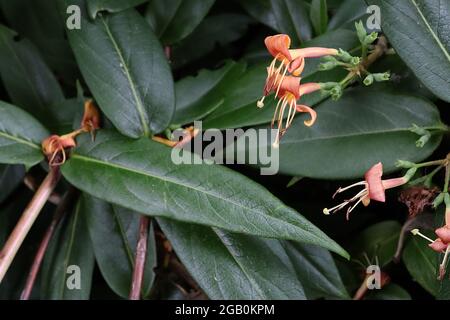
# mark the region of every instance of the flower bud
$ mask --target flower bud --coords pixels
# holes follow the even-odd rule
[[[326,62],[319,64],[318,69],[320,71],[326,71],[334,69],[337,65],[337,61],[329,61],[327,62]]]
[[[390,73],[388,72],[384,72],[386,73],[377,73],[373,74],[374,80],[378,82],[387,81],[390,79]]]
[[[412,162],[403,160],[397,160],[396,163],[396,167],[408,169],[416,166],[416,164]]]
[[[362,45],[368,45],[372,43],[377,39],[378,35],[378,33],[376,32],[372,32],[371,34],[367,35],[363,41]]]
[[[444,193],[440,193],[434,200],[432,204],[435,209],[441,204],[443,203],[444,199]]]
[[[342,49],[339,49],[337,56],[340,59],[344,62],[345,62],[349,63],[353,57],[346,51]]]
[[[369,74],[363,81],[364,85],[369,86],[373,83],[374,79],[373,75],[371,74]]]
[[[367,36],[367,33],[362,21],[361,20],[357,22],[355,22],[355,26],[358,38],[362,45],[363,43],[364,45],[365,40]]]

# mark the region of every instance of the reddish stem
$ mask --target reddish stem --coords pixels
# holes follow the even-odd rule
[[[46,250],[55,230],[65,213],[70,210],[73,203],[78,195],[78,190],[73,187],[71,187],[66,194],[56,209],[54,215],[50,224],[46,231],[37,251],[24,288],[21,294],[20,300],[28,300],[31,294],[37,275],[39,272]]]
[[[0,253],[0,284],[3,279],[21,245],[43,207],[52,193],[60,178],[60,173],[59,168],[56,167],[51,169],[31,200],[8,239]]]
[[[131,300],[138,300],[140,299],[143,280],[144,270],[147,251],[148,233],[150,218],[146,216],[141,216],[140,220],[139,233],[139,238],[137,244],[136,251],[134,268],[133,273],[130,293],[129,298]]]

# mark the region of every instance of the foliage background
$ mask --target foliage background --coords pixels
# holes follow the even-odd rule
[[[342,214],[324,216],[321,209],[332,204],[331,196],[338,187],[358,178],[374,163],[382,161],[388,174],[394,172],[396,159],[416,161],[444,158],[448,150],[448,136],[438,129],[422,149],[416,146],[417,135],[409,131],[413,123],[431,129],[449,121],[448,107],[450,87],[448,78],[450,63],[438,53],[440,49],[422,24],[408,20],[415,4],[424,11],[448,55],[450,45],[444,31],[449,29],[448,11],[437,18],[428,11],[437,1],[399,1],[375,1],[382,9],[382,27],[398,54],[385,56],[373,66],[373,72],[391,70],[392,81],[366,88],[358,82],[337,102],[315,95],[307,96],[304,102],[315,107],[320,118],[313,128],[302,127],[303,118],[299,115],[281,144],[281,175],[261,177],[257,169],[238,165],[229,167],[262,185],[288,206],[298,211],[351,254],[352,260],[348,261],[319,247],[280,240],[267,240],[249,235],[236,234],[162,218],[154,219],[150,239],[143,296],[151,299],[184,298],[350,298],[364,280],[364,251],[373,262],[376,256],[392,280],[385,288],[367,295],[368,299],[427,299],[447,297],[446,282],[436,281],[437,256],[419,239],[411,239],[406,231],[405,249],[399,262],[392,261],[403,224],[408,220],[408,208],[397,201],[399,191],[388,192],[387,204],[376,203],[356,209],[348,222]],[[270,60],[262,41],[266,36],[282,32],[290,35],[294,45],[339,47],[358,54],[358,42],[353,23],[358,20],[365,21],[367,4],[363,0],[327,1],[276,0],[216,1],[174,0],[169,3],[159,0],[89,1],[83,16],[83,32],[66,35],[60,8],[73,2],[50,0],[1,0],[0,53],[1,99],[30,113],[52,133],[64,134],[81,120],[83,96],[94,96],[105,115],[104,127],[116,129],[134,139],[146,133],[141,123],[120,115],[124,110],[131,113],[136,109],[119,98],[124,78],[111,44],[102,39],[103,18],[124,53],[124,61],[138,81],[137,88],[149,90],[143,105],[153,117],[147,129],[158,134],[170,124],[184,125],[202,118],[205,127],[229,128],[266,126],[274,111],[271,102],[262,110],[256,109],[256,101],[262,93],[266,66]],[[127,298],[129,290],[139,217],[132,209],[133,198],[120,200],[119,204],[130,203],[129,210],[83,194],[71,213],[66,216],[53,237],[31,298],[76,299]],[[32,194],[22,182],[25,175],[23,164],[34,165],[40,161],[33,158],[11,161],[7,156],[15,153],[0,143],[0,159],[7,164],[0,166],[0,244],[4,241]],[[0,299],[18,299],[35,251],[55,208],[49,203],[33,228],[0,289]],[[113,202],[114,190],[102,192],[77,169],[95,175],[96,168],[83,168],[84,164],[71,160],[63,170],[65,178],[84,191]],[[65,289],[65,266],[78,263],[84,272],[82,290],[75,293]],[[305,72],[305,81],[336,81],[346,75],[340,71],[316,72],[317,62],[311,62]],[[112,144],[125,150],[131,145],[145,151],[147,146],[113,134]],[[38,181],[45,175],[45,166],[36,165],[26,175]],[[243,185],[242,190],[257,198],[265,193],[258,187]],[[37,143],[46,136],[36,130],[25,135]],[[415,38],[399,37],[395,30],[410,30]],[[6,109],[1,109],[1,122],[9,122],[16,116],[6,117]],[[89,147],[88,136],[79,141],[81,151]],[[158,147],[149,147],[149,154],[157,162]],[[170,65],[166,63],[162,48],[170,48]],[[16,131],[27,131],[28,123],[17,123]],[[96,141],[111,141],[107,133],[100,133]],[[169,250],[163,232],[169,238],[177,255]],[[69,188],[65,180],[57,189],[62,194]],[[297,183],[287,187],[293,177],[302,177]],[[170,105],[176,106],[174,117],[170,120]],[[404,16],[395,11],[404,4]],[[94,17],[97,25],[85,23]],[[149,59],[154,59],[151,68],[147,69]],[[445,0],[441,8],[450,8]],[[115,85],[108,89],[109,79]]]

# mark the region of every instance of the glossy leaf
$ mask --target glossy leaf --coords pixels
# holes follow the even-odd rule
[[[0,187],[1,191],[0,196],[0,204],[19,186],[23,179],[25,175],[25,168],[20,165],[0,165]]]
[[[313,127],[306,127],[303,123],[308,117],[298,113],[292,125],[280,142],[280,172],[291,175],[297,175],[325,179],[338,179],[361,178],[372,165],[378,162],[383,163],[385,173],[392,172],[397,169],[395,164],[398,159],[402,159],[417,162],[426,158],[436,149],[440,142],[445,129],[442,125],[438,111],[432,103],[417,97],[391,93],[375,86],[371,89],[364,88],[349,89],[339,101],[327,100],[315,108],[318,117]],[[410,131],[414,124],[429,129],[438,129],[424,147],[420,148],[416,146],[416,141],[421,137]],[[254,145],[248,148],[267,148],[267,141],[262,141],[259,146]],[[241,147],[238,152],[244,152]]]
[[[43,160],[43,156],[40,145],[42,140],[46,138],[49,134],[45,128],[35,119],[30,115],[24,111],[10,104],[0,101],[0,163],[13,164],[23,164],[27,166],[32,166]]]
[[[9,26],[16,31],[23,37],[30,40],[38,48],[40,53],[47,64],[57,75],[57,78],[64,81],[68,85],[73,86],[79,75],[74,57],[67,40],[65,37],[65,20],[61,19],[58,11],[57,0],[17,0],[13,1],[5,0],[0,0],[0,7]]]
[[[178,256],[201,287],[211,299],[305,299],[305,295],[301,284],[298,280],[292,264],[290,262],[279,241],[262,239],[245,235],[234,234],[213,228],[171,221],[166,219],[158,219],[159,223]]]
[[[237,63],[230,61],[221,68],[213,71],[207,70],[200,71],[198,75],[194,77],[187,77],[177,82],[175,87],[176,97],[176,112],[172,122],[176,124],[186,124],[204,117],[222,105],[224,98],[224,89],[228,86],[230,82],[235,80],[242,74],[246,67],[244,63]]]
[[[445,101],[450,102],[450,62],[450,37],[448,36],[450,28],[450,21],[448,17],[450,10],[450,2],[437,0],[412,0],[406,1],[384,0],[370,0],[369,3],[379,5],[381,9],[381,27],[396,51],[421,81],[436,95]]]
[[[271,96],[266,99],[264,108],[260,109],[256,107],[256,103],[261,97],[267,73],[266,68],[270,63],[271,59],[268,55],[267,60],[264,64],[259,64],[251,67],[246,71],[242,77],[231,83],[225,91],[226,95],[223,105],[204,118],[203,128],[232,128],[249,126],[271,122],[276,104]],[[323,35],[305,43],[305,46],[314,46],[339,47],[348,50],[352,48],[356,45],[357,38],[353,32],[346,30],[338,30]],[[337,69],[327,72],[319,72],[316,66],[320,63],[320,59],[308,59],[303,74],[302,72],[303,82],[334,81],[338,81],[344,77],[346,73],[341,70]],[[311,106],[323,100],[319,93],[303,96],[301,102]]]
[[[42,266],[42,288],[41,297],[45,299],[58,300],[87,300],[90,296],[92,276],[95,260],[86,224],[82,216],[81,206],[78,201],[72,213],[67,213],[64,220],[58,227],[49,244]]]
[[[82,9],[82,28],[67,31],[70,42],[83,75],[99,106],[106,115],[120,132],[134,138],[162,131],[169,125],[174,111],[173,82],[168,64],[160,44],[142,17],[133,8],[118,13],[99,16],[95,21],[91,21],[85,17],[86,12]],[[76,4],[82,7],[83,1],[77,0]]]
[[[0,24],[0,75],[7,91],[13,103],[23,108],[39,120],[44,124],[52,123],[55,119],[54,115],[57,113],[58,109],[50,109],[50,106],[64,99],[62,91],[56,79],[47,66],[36,48],[32,43],[25,39],[15,40],[16,33]]]
[[[318,247],[309,245],[284,241],[282,244],[286,253],[293,265],[299,280],[303,287],[308,299],[328,298],[337,299],[348,299],[349,295],[345,288],[338,270],[332,256],[328,251]]]
[[[279,32],[287,34],[293,39],[294,43],[299,43],[311,39],[312,34],[312,30],[308,15],[308,6],[305,1],[301,0],[245,0],[239,2],[249,14],[259,21],[265,24]]]
[[[438,254],[428,247],[426,240],[416,237],[412,237],[408,241],[403,252],[402,259],[407,269],[415,281],[416,281],[425,289],[433,295],[437,295],[439,286],[439,280],[437,280],[437,274],[438,270],[437,257]],[[432,236],[431,232],[428,234]]]
[[[326,32],[328,24],[328,19],[327,4],[326,0],[312,0],[310,10],[310,16],[312,24],[314,30],[317,35],[320,35]]]
[[[400,235],[401,225],[397,222],[388,220],[370,226],[359,234],[352,243],[352,248],[351,250],[353,259],[358,259],[363,265],[368,265],[365,256],[369,258],[371,263],[375,264],[378,260],[380,268],[386,265],[393,259],[397,246],[398,240]]]
[[[367,5],[365,1],[357,0],[345,0],[341,1],[340,5],[336,12],[334,13],[329,22],[328,27],[329,30],[334,30],[340,28],[345,28],[353,30],[355,29],[354,22],[361,20],[366,21],[365,15],[366,16]]]
[[[87,8],[89,15],[92,19],[96,18],[97,13],[102,11],[113,12],[119,12],[139,5],[144,3],[149,0],[88,0],[87,3]]]
[[[287,207],[265,189],[249,179],[231,170],[220,166],[203,164],[195,165],[185,164],[175,165],[171,159],[171,149],[145,138],[137,140],[131,140],[111,131],[104,130],[99,132],[94,143],[86,136],[79,138],[79,147],[75,149],[70,159],[62,168],[63,174],[70,183],[96,197],[148,215],[168,217],[177,220],[212,226],[235,232],[268,237],[287,239],[319,245],[345,256],[345,252],[334,242],[295,211]],[[250,198],[246,197],[249,193],[254,195]]]
[[[216,0],[172,0],[169,6],[166,0],[150,0],[146,14],[146,19],[152,27],[157,37],[161,39],[163,43],[169,45],[181,40],[190,34],[206,15]]]
[[[87,223],[97,263],[103,276],[110,287],[114,292],[123,298],[128,298],[130,290],[134,264],[136,247],[139,233],[139,225],[140,215],[135,212],[112,205],[98,199],[91,197],[86,194],[82,194],[81,205],[83,216]],[[146,297],[150,292],[154,279],[154,275],[153,268],[156,267],[156,251],[154,239],[154,235],[151,228],[149,233],[143,285],[143,297]]]
[[[244,34],[252,20],[247,16],[242,14],[226,13],[207,16],[194,30],[189,36],[177,43],[172,48],[171,60],[173,68],[179,68],[189,63],[200,59],[218,47],[220,48],[232,42],[237,40]]]

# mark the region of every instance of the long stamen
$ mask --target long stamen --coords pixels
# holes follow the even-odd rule
[[[430,242],[431,243],[432,243],[435,241],[433,240],[420,232],[419,229],[413,229],[410,231],[413,235],[417,235]]]
[[[292,114],[295,114],[295,107],[293,107],[293,104],[296,103],[295,101],[291,100],[289,104],[289,110],[286,122],[286,128],[287,130],[290,126],[293,119]],[[292,117],[292,121],[291,119]]]
[[[285,78],[288,68],[286,65],[285,67],[279,82],[278,85],[275,96],[278,96],[284,77]],[[278,73],[274,82],[275,85],[277,83],[278,75]],[[282,65],[283,66],[285,60],[283,60]]]
[[[358,202],[354,205],[356,206],[360,202],[366,197],[368,193],[367,189],[363,189],[349,200],[346,200],[342,203],[331,208],[324,208],[323,211],[324,214],[328,215],[331,213],[338,211],[342,209],[349,204],[352,203],[358,199]],[[350,209],[353,210],[353,208]]]
[[[365,185],[367,189],[367,185],[366,181],[361,181],[356,183],[355,183],[346,187],[342,188],[341,187],[333,194],[332,198],[335,198],[336,195],[347,190],[352,188],[356,186]]]
[[[274,115],[272,119],[271,126],[273,128],[275,121],[277,118],[277,114],[279,107],[282,102],[282,99],[280,99],[279,101],[278,99],[277,105],[275,110]]]
[[[439,267],[439,279],[442,280],[445,274],[446,265],[447,263],[448,257],[450,250],[450,246],[447,246],[442,262]]]
[[[359,203],[363,201],[364,197],[360,197],[360,198],[356,203],[349,207],[346,213],[346,220],[349,220],[349,216],[350,214]]]
[[[285,108],[288,102],[286,98],[284,96],[283,100],[279,114],[278,119],[278,127],[281,133],[282,135],[284,130],[283,127],[283,120],[284,116]]]

